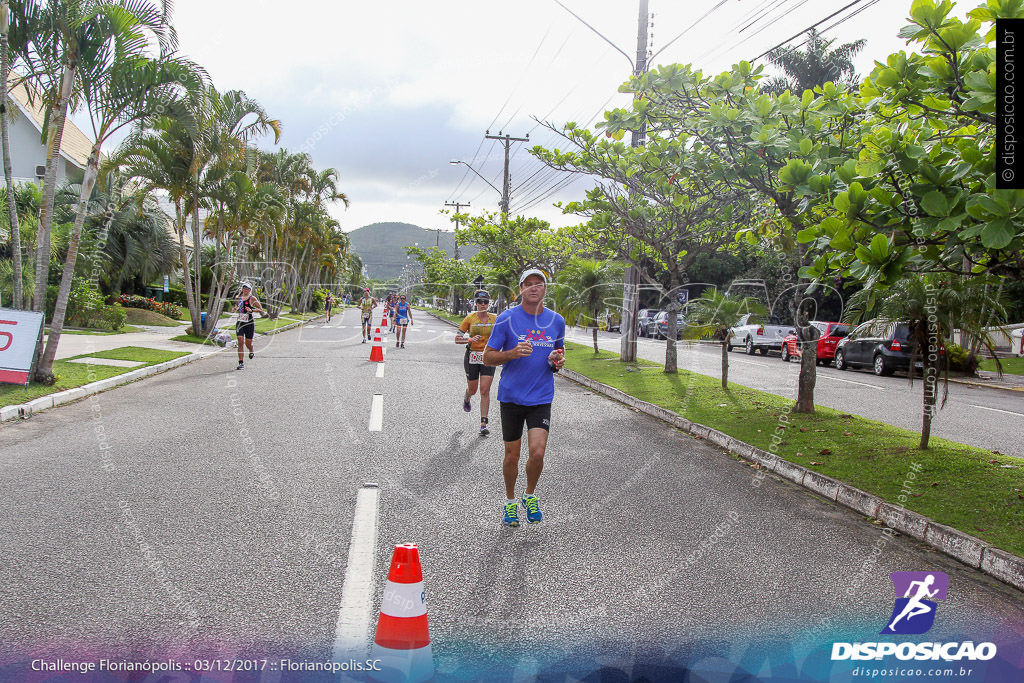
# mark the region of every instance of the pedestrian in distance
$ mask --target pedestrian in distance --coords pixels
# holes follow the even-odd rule
[[[460,327],[460,334],[456,334],[455,343],[467,345],[464,361],[464,368],[467,380],[467,387],[464,397],[463,408],[466,413],[471,412],[471,398],[480,389],[480,411],[481,417],[480,434],[486,437],[489,433],[488,419],[489,421],[490,390],[496,368],[483,363],[484,351],[498,316],[488,311],[489,295],[485,290],[478,290],[474,296],[476,311],[466,316]]]
[[[236,307],[237,318],[236,325],[236,330],[238,353],[238,363],[236,370],[244,370],[244,363],[243,356],[244,352],[243,345],[248,348],[248,356],[250,360],[254,358],[253,341],[255,330],[254,312],[265,313],[257,297],[252,294],[252,286],[247,282],[242,282],[240,288],[240,295]]]
[[[371,296],[369,288],[366,288],[362,297],[359,301],[357,305],[360,310],[361,319],[362,343],[365,343],[370,338],[372,313],[377,304],[376,299]]]
[[[405,342],[408,325],[413,323],[411,307],[406,300],[405,294],[399,296],[398,302],[394,306],[394,313],[396,328],[396,347],[405,348]]]
[[[328,291],[326,298],[325,305],[328,324],[331,320],[332,314],[333,301],[333,295]]]
[[[546,291],[547,277],[540,269],[532,268],[523,272],[519,280],[521,303],[498,315],[486,346],[483,359],[488,366],[503,366],[499,381],[497,396],[499,402],[504,451],[502,468],[506,497],[503,507],[503,524],[514,527],[519,525],[518,502],[515,497],[515,487],[518,476],[524,424],[527,431],[528,458],[525,467],[527,483],[521,499],[529,523],[540,523],[543,518],[535,491],[542,472],[550,428],[551,406],[554,395],[554,375],[564,366],[565,320],[560,314],[543,306]]]

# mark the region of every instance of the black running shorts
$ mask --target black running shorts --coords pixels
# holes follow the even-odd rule
[[[466,376],[468,381],[476,381],[482,376],[489,376],[493,377],[495,373],[496,367],[479,364],[474,364],[470,363],[470,351],[468,347],[464,358],[464,367]]]
[[[500,402],[500,412],[503,441],[512,442],[520,440],[522,437],[524,422],[527,429],[540,428],[550,432],[551,403],[532,406],[524,406],[508,402]]]
[[[245,323],[236,323],[236,336],[240,337],[244,337],[247,339],[253,339],[255,330],[255,324],[253,320]]]

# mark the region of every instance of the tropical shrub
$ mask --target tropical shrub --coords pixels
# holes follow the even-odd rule
[[[153,311],[165,316],[177,320],[182,318],[181,308],[169,302],[159,302],[152,298],[148,298],[136,295],[130,295],[122,294],[118,299],[117,303],[125,307],[132,308],[136,308]]]

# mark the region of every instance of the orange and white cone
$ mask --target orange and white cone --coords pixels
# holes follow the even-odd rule
[[[372,679],[386,683],[421,683],[434,677],[434,665],[430,642],[421,565],[417,545],[408,543],[395,546],[371,653],[371,660],[379,660],[379,664],[370,675]]]
[[[386,313],[383,316],[382,321],[380,326],[385,330],[388,330],[388,317]]]
[[[375,333],[369,361],[374,362],[384,362],[383,351],[383,346],[382,344],[380,328],[377,328]]]

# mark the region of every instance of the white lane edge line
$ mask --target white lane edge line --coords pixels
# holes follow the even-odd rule
[[[371,410],[369,422],[369,431],[374,432],[378,432],[382,431],[383,423],[383,394],[374,394],[372,400]]]
[[[972,407],[997,412],[1013,415],[1020,417],[1024,417],[1024,413],[1021,413],[999,409],[973,404],[966,404]]]
[[[368,646],[373,604],[373,575],[375,563],[379,490],[376,486],[367,485],[359,489],[357,495],[347,564],[335,633],[333,652],[333,661],[338,662],[365,658]]]
[[[827,379],[833,381],[849,383],[867,387],[875,389],[881,391],[885,391],[888,389],[874,385],[866,383],[824,375],[821,375],[822,378]]]
[[[383,363],[378,363],[375,378],[384,378],[384,372],[385,364]]]

